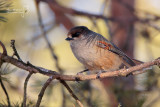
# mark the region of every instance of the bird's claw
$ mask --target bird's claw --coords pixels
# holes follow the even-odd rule
[[[86,69],[84,70],[79,72],[75,75],[85,75],[83,73],[88,71],[90,70]],[[79,82],[79,79],[77,78],[76,77],[76,82],[80,83]]]
[[[97,73],[97,77],[95,78],[99,79],[101,74],[107,71],[100,71]]]

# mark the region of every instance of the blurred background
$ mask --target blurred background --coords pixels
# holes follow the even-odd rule
[[[69,44],[65,39],[68,32],[73,26],[85,26],[94,31],[101,34],[109,40],[112,41],[130,57],[146,62],[160,57],[160,0],[34,0],[15,0],[17,1],[9,0],[0,0],[0,40],[4,43],[7,48],[8,53],[11,57],[13,55],[13,51],[10,45],[10,41],[14,38],[17,50],[21,58],[24,62],[28,61],[34,65],[57,71],[64,74],[70,74],[74,75],[78,72],[84,70],[83,65],[78,62],[71,51]],[[160,69],[157,67],[153,67],[153,69],[143,74],[135,76],[131,76],[124,78],[117,77],[98,80],[75,82],[67,82],[71,88],[78,97],[81,100],[85,107],[114,107],[120,105],[127,107],[159,107],[160,97]],[[24,81],[28,73],[29,72],[24,71],[9,64],[4,64],[0,70],[1,78],[8,92],[12,106],[21,105],[23,100],[23,89]],[[70,107],[75,105],[78,106],[75,101],[64,87],[57,81],[55,79],[47,89],[41,102],[41,106],[60,107]],[[41,88],[48,78],[48,77],[38,74],[34,74],[29,81],[27,93],[28,99],[27,103],[30,106],[34,106]],[[7,103],[6,97],[1,87],[0,88],[0,105],[2,106]],[[53,56],[53,54],[59,59],[57,61]],[[39,16],[37,11],[41,12]],[[47,44],[51,44],[51,47]],[[2,52],[1,47],[0,52]]]

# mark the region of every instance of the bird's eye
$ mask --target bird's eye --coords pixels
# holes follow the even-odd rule
[[[74,34],[72,34],[72,37],[79,37],[80,33],[81,32],[77,32]]]

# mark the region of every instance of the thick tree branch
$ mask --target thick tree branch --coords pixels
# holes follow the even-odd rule
[[[35,73],[39,73],[47,76],[54,76],[55,79],[69,81],[75,81],[80,80],[78,81],[91,80],[96,79],[97,75],[96,74],[88,75],[62,75],[55,71],[49,70],[44,68],[33,66],[32,66],[29,64],[23,62],[11,57],[11,56],[6,55],[2,57],[2,53],[0,53],[0,58],[6,62],[7,62],[13,65],[17,66],[17,67],[27,71]],[[142,69],[147,68],[154,65],[160,65],[160,58],[154,60],[153,61],[147,62],[144,63],[133,67],[131,67],[127,69],[123,69],[115,71],[110,72],[106,72],[101,74],[100,75],[101,80],[103,78],[110,77],[125,76],[130,73],[132,72],[134,76],[135,75],[140,74],[145,72],[147,72],[142,70]],[[140,70],[142,71],[139,71]],[[135,72],[136,71],[138,72]]]
[[[96,74],[86,75],[63,75],[58,73],[58,72],[50,70],[40,67],[35,66],[31,64],[28,62],[26,63],[21,60],[18,60],[12,57],[7,55],[7,54],[0,53],[0,60],[4,60],[2,61],[7,62],[13,65],[17,66],[17,67],[27,71],[35,73],[39,73],[47,76],[53,76],[55,79],[69,81],[77,81],[92,80],[97,78],[97,75]],[[127,69],[123,69],[115,71],[110,72],[106,72],[99,75],[100,78],[103,79],[101,78],[112,77],[121,76],[125,76],[131,73],[134,75],[140,74],[145,72],[147,72],[142,70],[145,68],[147,68],[154,65],[158,65],[159,67],[160,63],[160,58],[154,60],[153,61],[147,62],[144,63],[136,66],[131,67]],[[4,47],[5,51],[6,49],[3,44],[4,43],[0,42],[3,49]]]

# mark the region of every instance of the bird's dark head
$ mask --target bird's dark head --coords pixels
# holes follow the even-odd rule
[[[77,26],[75,27],[74,27],[68,32],[66,40],[69,41],[76,40],[80,38],[80,37],[84,35],[85,32],[89,30],[87,27],[83,26]]]

